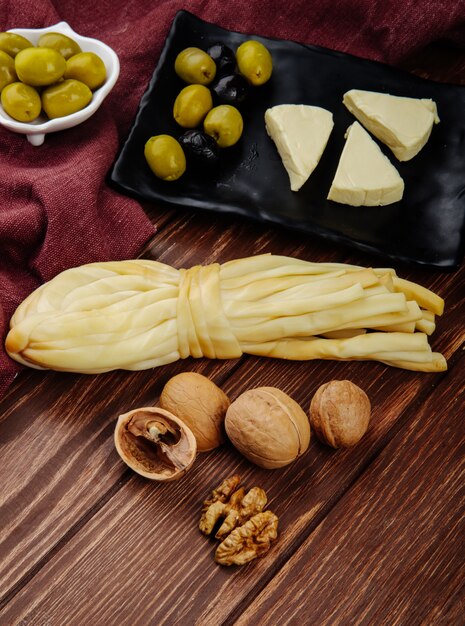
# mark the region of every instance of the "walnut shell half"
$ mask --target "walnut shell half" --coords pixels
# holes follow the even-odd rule
[[[165,481],[175,480],[181,478],[191,466],[195,460],[197,448],[195,438],[191,430],[177,417],[166,410],[155,407],[144,407],[132,410],[119,416],[115,429],[114,438],[116,449],[123,461],[137,473],[152,480]]]
[[[268,469],[283,467],[293,461],[307,450],[310,442],[310,427],[308,417],[296,401],[281,390],[273,387],[260,387],[243,392],[231,405],[226,413],[225,426],[228,437],[237,449],[249,460],[262,467]]]

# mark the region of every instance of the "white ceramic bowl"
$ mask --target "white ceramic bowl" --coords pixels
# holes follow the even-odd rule
[[[18,122],[8,115],[0,104],[0,124],[14,132],[26,135],[30,143],[35,146],[41,145],[44,141],[46,134],[66,129],[82,123],[95,113],[113,87],[119,75],[120,66],[116,53],[107,45],[95,39],[82,36],[74,32],[65,21],[42,29],[10,29],[10,31],[26,37],[32,44],[36,45],[41,35],[47,32],[57,32],[67,35],[77,42],[84,52],[93,52],[101,58],[106,66],[107,78],[104,84],[94,92],[91,102],[83,109],[67,116],[53,119],[48,119],[43,113],[31,123]]]

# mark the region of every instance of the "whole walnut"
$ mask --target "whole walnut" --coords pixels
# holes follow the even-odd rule
[[[197,442],[197,451],[202,452],[212,450],[225,441],[224,430],[224,421],[226,412],[230,404],[229,398],[218,386],[205,376],[194,372],[183,372],[171,378],[163,388],[159,401],[160,407],[174,414],[186,424],[194,434]]]
[[[354,446],[367,431],[370,419],[371,407],[369,398],[362,389],[350,381],[346,380],[334,380],[320,386],[311,401],[309,412],[311,426],[320,440],[334,448]]]
[[[282,467],[292,462],[306,451],[310,442],[310,426],[307,416],[300,406],[290,397],[282,391],[273,387],[260,387],[243,392],[230,406],[227,411],[225,421],[226,432],[233,445],[248,459],[261,467],[269,469]]]

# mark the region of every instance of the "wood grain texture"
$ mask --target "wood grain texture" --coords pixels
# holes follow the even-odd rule
[[[336,506],[262,593],[234,623],[238,626],[252,623],[269,624],[295,624],[299,623],[324,625],[346,623],[389,625],[420,624],[463,624],[464,611],[465,461],[465,385],[462,368],[458,366],[450,380],[445,379],[428,402],[412,414],[412,420],[386,447],[373,464]]]
[[[259,469],[244,461],[229,445],[212,454],[200,456],[193,470],[178,484],[154,485],[137,477],[130,477],[75,535],[54,554],[38,573],[11,601],[5,612],[6,619],[38,621],[49,619],[53,625],[66,610],[69,624],[78,624],[87,618],[93,623],[143,624],[148,623],[216,624],[241,607],[245,597],[250,597],[276,572],[383,447],[395,431],[405,424],[404,410],[425,401],[444,377],[419,375],[395,370],[382,374],[383,367],[365,363],[349,363],[342,371],[344,376],[364,386],[374,406],[372,427],[362,443],[352,450],[334,452],[313,439],[308,453],[295,464],[274,472]],[[248,486],[260,485],[268,492],[271,508],[279,517],[284,532],[269,557],[243,569],[226,570],[215,565],[212,558],[214,544],[200,535],[197,526],[201,502],[221,478],[238,471]],[[267,367],[259,367],[260,359],[246,359],[223,384],[224,390],[233,398],[250,385],[277,385],[306,407],[318,384],[341,374],[340,364],[330,363],[315,368],[303,363],[269,362]],[[153,596],[146,592],[147,570],[156,582],[157,591]],[[95,605],[86,601],[92,589],[99,589],[99,602]],[[133,588],[140,589],[145,601],[142,608]],[[393,390],[397,390],[396,402],[392,398]]]
[[[433,348],[444,352],[450,361],[450,370],[441,375],[406,372],[374,363],[290,362],[244,357],[236,361],[187,360],[150,371],[87,376],[29,371],[19,378],[0,404],[1,479],[0,508],[0,623],[38,626],[188,624],[326,623],[331,624],[461,624],[464,612],[465,555],[458,530],[463,534],[463,371],[465,268],[451,274],[397,266],[399,274],[435,290],[446,299],[446,311],[432,339]],[[200,457],[183,481],[165,485],[151,484],[124,467],[111,442],[116,415],[136,406],[155,403],[166,379],[182,370],[200,371],[220,384],[232,399],[251,386],[274,385],[289,393],[306,409],[319,384],[334,378],[348,378],[365,389],[373,402],[373,417],[369,432],[354,450],[334,451],[313,440],[306,456],[283,470],[265,471],[250,464],[229,445]],[[182,267],[268,252],[316,261],[343,261],[368,266],[384,265],[379,259],[306,236],[225,215],[144,207],[159,230],[143,256]],[[268,556],[243,568],[222,569],[213,562],[214,543],[196,530],[201,502],[225,475],[239,471],[246,486],[264,486],[281,525],[281,537]],[[435,61],[434,77],[463,76],[464,66],[458,53],[454,63]],[[420,73],[426,71],[421,55],[405,63]]]
[[[7,556],[3,561],[2,590],[12,589],[32,569],[31,562],[40,561],[54,548],[60,536],[69,532],[80,520],[120,478],[122,469],[117,463],[109,466],[108,458],[112,448],[112,421],[120,413],[132,407],[154,402],[168,377],[184,369],[196,368],[201,364],[190,360],[150,372],[130,373],[119,372],[97,376],[76,376],[48,372],[28,374],[29,385],[19,403],[12,396],[2,408],[1,435],[10,442],[4,449],[1,473],[5,487],[3,507],[0,511],[3,515],[2,544]],[[310,250],[306,249],[307,239],[297,235],[288,235],[228,218],[220,229],[205,215],[191,215],[167,223],[156,239],[158,245],[145,256],[181,267],[267,251],[328,260],[341,260],[339,250],[323,251],[325,246],[314,243]],[[365,378],[364,372],[386,373],[386,366],[371,364],[303,363],[267,362],[256,358],[239,378],[234,394],[265,378],[272,385],[289,378],[302,386],[302,381],[315,379],[314,372],[318,370],[320,383],[334,376],[352,376],[359,382]],[[215,377],[235,366],[233,362],[204,362],[200,365]],[[307,403],[314,385],[305,382],[298,400]],[[427,384],[428,377],[419,376],[419,384]],[[451,275],[446,273],[441,280],[451,281]],[[448,339],[447,344],[452,351],[455,342]],[[18,456],[21,460],[18,473]]]

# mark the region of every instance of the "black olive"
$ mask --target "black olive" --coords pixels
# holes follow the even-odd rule
[[[224,104],[237,105],[242,103],[247,97],[249,87],[246,79],[242,76],[238,74],[233,74],[221,78],[212,85],[211,89],[220,103]]]
[[[188,167],[192,167],[200,170],[204,173],[207,173],[206,167],[216,167],[220,161],[219,148],[215,140],[204,132],[199,130],[189,130],[179,137],[179,141],[185,153],[188,164]]]
[[[236,60],[235,53],[228,47],[221,43],[216,43],[208,48],[207,53],[215,62],[217,69],[217,76],[221,76],[233,73],[236,67]]]

